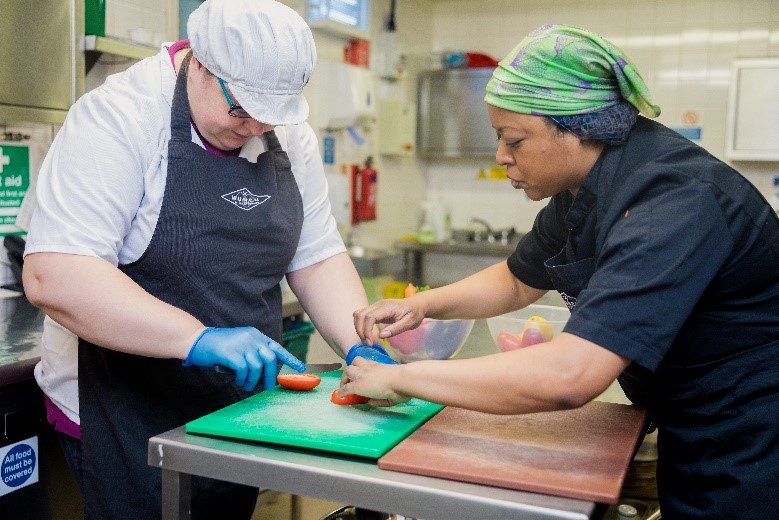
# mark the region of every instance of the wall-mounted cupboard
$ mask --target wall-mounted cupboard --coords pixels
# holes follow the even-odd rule
[[[760,59],[743,59],[735,60],[732,66],[731,82],[726,133],[726,157],[732,160],[779,161],[779,58],[764,58]]]

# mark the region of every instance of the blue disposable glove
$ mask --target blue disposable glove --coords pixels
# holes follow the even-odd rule
[[[222,366],[235,371],[235,384],[250,392],[257,384],[262,375],[265,390],[275,388],[278,368],[277,359],[300,373],[305,370],[305,364],[290,353],[280,345],[253,327],[237,327],[235,328],[208,328],[197,338],[182,365],[187,366],[194,365],[204,367]]]
[[[368,345],[363,343],[359,343],[352,346],[347,353],[346,358],[345,357],[347,365],[351,365],[353,361],[356,357],[361,357],[384,364],[399,364],[393,359],[392,359],[384,348],[378,344]]]

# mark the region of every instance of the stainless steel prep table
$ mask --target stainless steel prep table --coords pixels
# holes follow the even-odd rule
[[[191,474],[293,494],[309,496],[375,510],[395,513],[427,520],[518,519],[538,520],[561,519],[590,519],[599,506],[592,502],[557,497],[382,470],[372,460],[214,437],[187,434],[183,426],[149,439],[148,463],[162,470],[162,502],[164,520],[189,519],[190,486]]]

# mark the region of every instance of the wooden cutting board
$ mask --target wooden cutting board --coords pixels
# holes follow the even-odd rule
[[[612,504],[616,503],[629,465],[643,433],[646,411],[634,406],[594,401],[577,410],[506,416],[487,414],[448,407],[380,458],[378,464],[381,469],[410,473]]]

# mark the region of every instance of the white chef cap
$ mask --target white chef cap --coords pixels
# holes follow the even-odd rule
[[[189,17],[187,27],[189,40],[194,56],[210,71],[227,82],[237,102],[257,121],[273,125],[290,125],[304,122],[308,116],[309,106],[301,91],[309,80],[316,62],[316,48],[310,28],[297,12],[276,0],[206,0]]]

